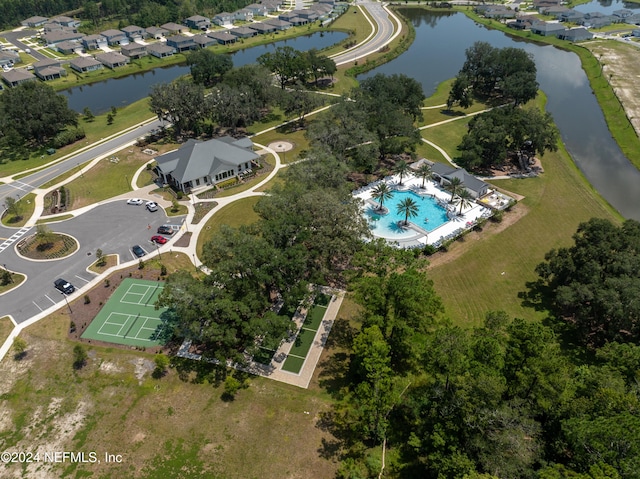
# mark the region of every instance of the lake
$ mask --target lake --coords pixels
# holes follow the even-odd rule
[[[167,83],[190,73],[190,68],[185,65],[172,65],[164,68],[160,67],[149,71],[120,78],[113,78],[88,85],[76,87],[60,92],[67,96],[69,108],[81,113],[86,106],[95,114],[101,114],[110,110],[112,106],[120,107],[125,106],[148,96],[152,86],[159,83]],[[280,41],[268,44],[255,46],[232,53],[233,62],[236,67],[256,62],[258,57],[265,53],[274,51],[277,47],[290,46],[301,51],[306,51],[312,48],[320,49],[328,47],[345,40],[348,35],[343,32],[318,32],[313,34]]]
[[[420,81],[427,96],[432,94],[439,83],[455,76],[465,61],[465,50],[477,41],[485,41],[496,47],[519,47],[532,54],[537,66],[537,79],[548,98],[547,109],[552,115],[560,131],[562,139],[575,163],[598,192],[625,217],[640,220],[640,172],[622,153],[609,131],[602,113],[577,55],[549,46],[535,44],[477,24],[464,15],[450,12],[428,12],[417,9],[401,9],[402,13],[412,22],[416,30],[416,40],[407,52],[392,61],[358,77],[362,79],[378,73],[403,73]]]

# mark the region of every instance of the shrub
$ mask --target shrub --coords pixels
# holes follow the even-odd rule
[[[166,276],[167,274],[167,269],[165,265],[163,264],[161,264],[160,267],[160,272],[161,276]]]
[[[84,304],[90,304],[91,301],[89,296],[88,295],[84,295]]]
[[[504,214],[503,211],[495,211],[495,212],[491,218],[492,221],[496,223],[501,223],[503,219]]]
[[[144,261],[141,259],[139,260],[138,269],[140,270],[144,269],[145,265]]]
[[[71,321],[70,323],[70,327],[69,332],[72,333],[76,331],[76,325],[74,321]]]
[[[85,131],[81,128],[73,128],[69,129],[66,129],[62,131],[55,136],[52,141],[52,147],[57,149],[65,146],[72,143],[85,137]]]
[[[181,200],[184,196],[183,192],[182,191],[178,191],[176,194],[176,198],[179,200]]]
[[[23,338],[16,336],[13,341],[13,349],[15,353],[14,357],[17,361],[22,359],[26,356],[26,352],[27,344]]]
[[[104,280],[104,287],[107,288],[110,286],[110,281],[108,278]]]
[[[78,344],[73,348],[73,354],[74,360],[73,365],[74,369],[78,370],[83,368],[86,364],[88,357],[86,350],[82,345]]]
[[[0,286],[5,286],[11,283],[12,281],[12,276],[11,274],[8,270],[4,269],[0,272]]]

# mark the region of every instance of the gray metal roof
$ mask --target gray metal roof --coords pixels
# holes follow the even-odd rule
[[[192,139],[188,140],[183,146],[178,149],[155,158],[161,171],[165,174],[170,174],[181,183],[184,183],[208,176],[212,176],[230,169],[236,169],[239,165],[256,160],[260,156],[242,146],[253,143],[247,138],[236,140],[230,137],[224,137],[203,142]]]

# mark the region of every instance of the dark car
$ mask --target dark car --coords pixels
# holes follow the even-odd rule
[[[55,279],[54,284],[56,288],[57,289],[63,293],[68,295],[73,293],[75,291],[75,287],[65,280],[61,278],[60,278],[56,280]]]
[[[134,245],[132,248],[132,252],[133,252],[135,256],[139,258],[146,255],[146,252],[138,245]]]
[[[151,237],[151,241],[156,243],[159,244],[163,244],[167,243],[168,240],[164,237],[159,235],[155,235]]]
[[[170,225],[162,225],[157,229],[157,233],[159,234],[168,235],[172,235],[174,232]]]

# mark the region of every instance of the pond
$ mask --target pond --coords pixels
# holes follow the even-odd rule
[[[76,87],[60,92],[67,96],[69,108],[81,113],[86,106],[95,114],[106,113],[113,106],[120,107],[125,106],[148,96],[151,88],[154,84],[170,82],[181,76],[189,74],[190,68],[185,65],[175,65],[163,68],[158,68],[142,73],[120,78],[114,78],[88,85]],[[276,47],[289,46],[301,51],[306,51],[312,48],[320,49],[328,47],[340,42],[347,38],[346,32],[321,32],[240,50],[232,54],[233,62],[236,67],[256,62],[257,58],[265,53],[274,51]]]
[[[625,217],[640,220],[640,172],[622,153],[609,131],[599,106],[577,55],[549,46],[535,44],[477,24],[464,15],[450,12],[428,12],[418,9],[403,9],[402,13],[412,22],[416,30],[416,40],[407,52],[392,61],[358,78],[362,79],[378,73],[403,73],[420,81],[427,96],[432,95],[438,84],[455,76],[465,62],[465,50],[477,41],[485,41],[496,47],[519,47],[532,54],[536,63],[540,86],[548,98],[547,109],[552,115],[560,131],[562,139],[575,163],[598,192]]]

